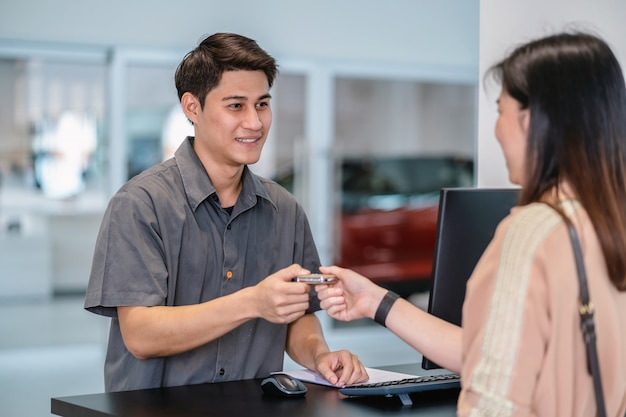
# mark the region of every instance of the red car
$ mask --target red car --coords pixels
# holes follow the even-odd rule
[[[438,211],[437,203],[421,207],[406,206],[391,210],[363,209],[356,213],[341,213],[339,251],[335,259],[335,264],[353,269],[379,283],[429,278],[431,273],[433,252]]]
[[[431,274],[437,222],[439,194],[441,188],[464,187],[473,186],[473,160],[452,157],[414,156],[410,157],[397,157],[346,159],[341,162],[340,176],[342,207],[336,245],[335,264],[354,270],[385,286],[396,286],[408,285],[414,291],[417,283],[428,284]],[[293,173],[276,180],[288,189],[292,189]]]

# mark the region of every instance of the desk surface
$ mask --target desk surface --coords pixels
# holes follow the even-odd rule
[[[280,417],[284,416],[333,417],[362,417],[392,414],[402,416],[416,415],[425,416],[455,416],[458,390],[434,391],[412,394],[413,406],[403,406],[398,397],[370,397],[348,398],[339,393],[337,389],[314,384],[307,384],[308,391],[305,397],[281,399],[265,396],[260,387],[260,379],[210,384],[205,384],[176,387],[52,398],[51,409],[53,414],[69,417],[121,416],[128,417],[193,417],[230,416],[234,417],[265,416]],[[418,365],[404,365],[396,367],[385,367],[385,369],[409,373],[425,373],[419,370]]]

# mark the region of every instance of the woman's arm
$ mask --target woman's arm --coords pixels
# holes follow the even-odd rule
[[[441,366],[454,372],[460,372],[462,355],[462,332],[461,328],[427,313],[403,299],[398,299],[391,307],[385,321],[386,327],[420,353]],[[321,272],[334,274],[339,278],[339,282],[333,285],[322,285],[316,286],[322,307],[332,317],[338,320],[349,321],[366,317],[373,319],[387,290],[377,285],[365,277],[351,270],[334,266],[320,268]]]

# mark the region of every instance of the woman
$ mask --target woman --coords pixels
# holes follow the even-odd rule
[[[468,282],[463,311],[462,329],[433,317],[354,272],[334,266],[320,269],[340,277],[338,285],[317,287],[323,308],[334,318],[346,321],[364,317],[374,318],[434,362],[461,374],[462,389],[458,404],[458,415],[531,416],[595,416],[596,408],[592,379],[588,371],[578,309],[579,288],[572,249],[564,220],[556,210],[567,215],[576,228],[582,247],[591,300],[594,305],[597,342],[607,415],[623,417],[626,407],[626,89],[620,66],[607,44],[592,34],[564,33],[543,38],[520,46],[487,73],[501,83],[495,132],[505,157],[510,181],[522,187],[519,204],[502,222]]]

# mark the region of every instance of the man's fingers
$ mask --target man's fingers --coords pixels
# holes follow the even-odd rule
[[[324,362],[319,365],[317,371],[321,376],[325,378],[328,382],[334,385],[337,385],[339,381],[339,378],[337,374]]]

